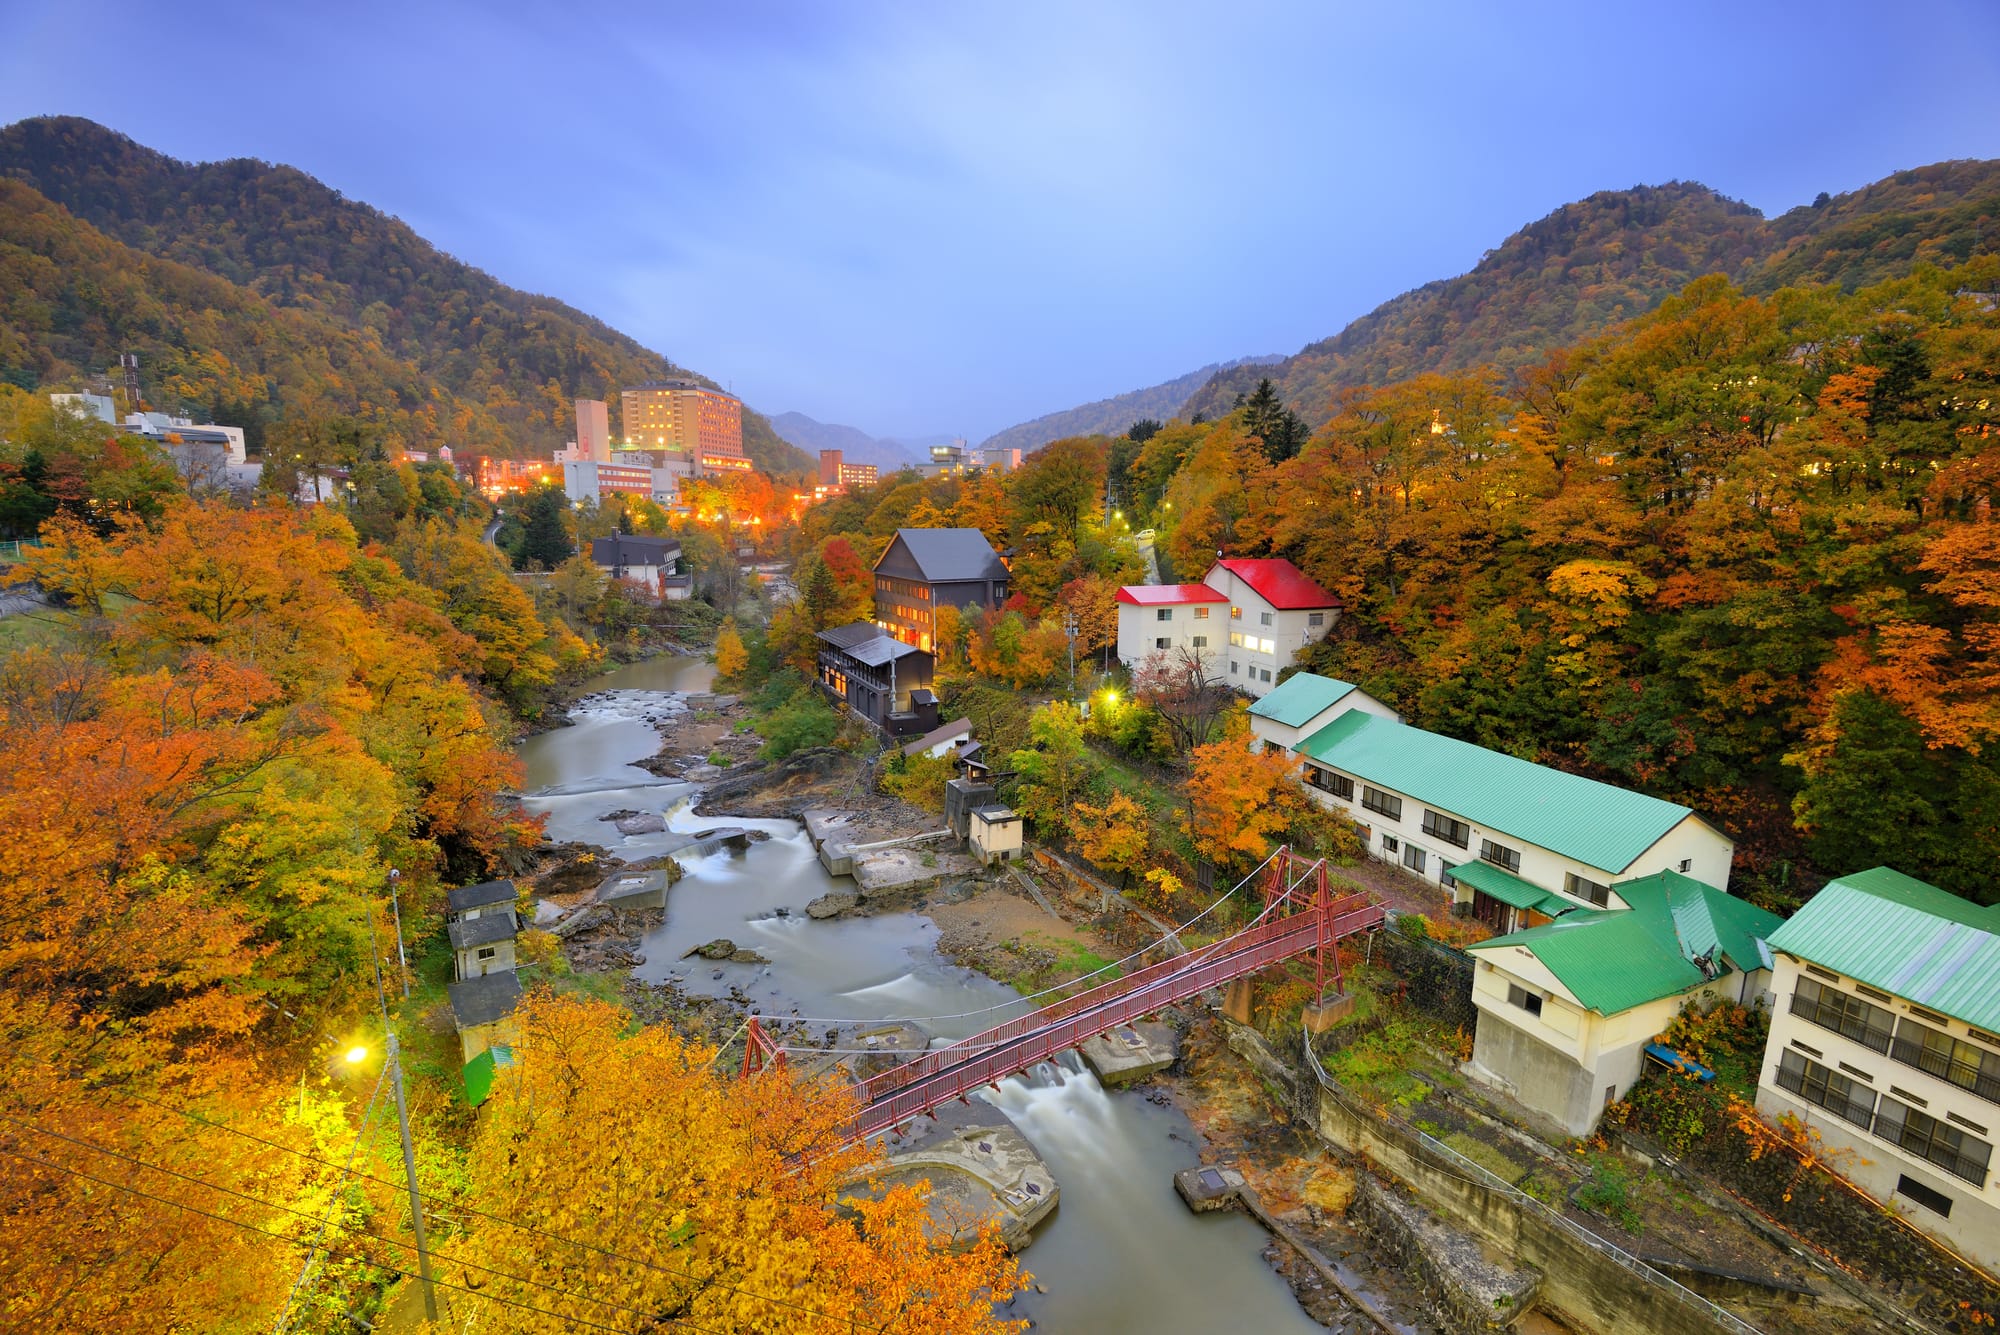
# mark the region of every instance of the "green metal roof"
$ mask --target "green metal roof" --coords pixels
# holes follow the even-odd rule
[[[1575,903],[1520,878],[1499,867],[1481,860],[1452,865],[1450,873],[1453,878],[1515,908],[1541,911],[1552,917],[1578,908]]]
[[[1298,672],[1251,705],[1249,713],[1295,728],[1302,726],[1323,711],[1357,689],[1352,683],[1305,672]]]
[[[1982,907],[1886,867],[1848,875],[1829,883],[1770,938],[1771,946],[1983,1029],[2000,1033],[2000,906]]]
[[[1711,977],[1691,961],[1709,954],[1717,974],[1730,969],[1746,972],[1769,964],[1761,944],[1783,922],[1777,916],[1677,873],[1664,872],[1612,886],[1612,891],[1632,907],[1625,910],[1575,910],[1550,923],[1470,946],[1475,953],[1518,947],[1528,949],[1585,1007],[1608,1015],[1692,989]]]
[[[490,1095],[499,1070],[512,1066],[515,1060],[511,1049],[505,1046],[491,1046],[463,1066],[463,1081],[468,1104],[474,1107],[480,1106]]]
[[[1464,819],[1615,874],[1621,872],[1691,812],[1686,807],[1527,761],[1352,709],[1300,742],[1300,753],[1360,779]]]

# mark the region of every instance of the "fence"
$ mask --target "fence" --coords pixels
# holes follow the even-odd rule
[[[10,540],[0,541],[0,565],[11,564],[19,561],[24,556],[24,549],[41,546],[39,540],[30,540]]]
[[[1472,998],[1474,963],[1466,953],[1432,940],[1412,938],[1394,930],[1383,933],[1371,948],[1384,965],[1404,981],[1407,1000],[1420,1010],[1469,1033],[1476,1028],[1478,1013]]]
[[[1662,1272],[1509,1183],[1432,1136],[1385,1113],[1358,1106],[1324,1070],[1313,1047],[1310,1034],[1301,1029],[1301,1045],[1318,1087],[1351,1116],[1376,1125],[1386,1123],[1395,1133],[1413,1143],[1430,1162],[1430,1167],[1502,1197],[1523,1213],[1549,1224],[1576,1242],[1627,1271],[1670,1302],[1735,1335],[1762,1335],[1758,1330],[1724,1308],[1680,1284]]]

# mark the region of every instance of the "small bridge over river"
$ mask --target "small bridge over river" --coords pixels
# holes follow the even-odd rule
[[[1337,993],[1341,987],[1338,947],[1342,941],[1384,925],[1385,911],[1364,893],[1332,895],[1324,860],[1307,863],[1283,847],[1261,868],[1263,909],[1252,923],[1231,935],[1166,960],[1150,964],[949,1045],[933,1049],[856,1083],[860,1109],[852,1134],[857,1140],[888,1130],[980,1088],[1026,1070],[1088,1040],[1203,992],[1297,957],[1314,954],[1320,999],[1325,1000],[1329,978]],[[743,1068],[746,1077],[769,1064],[783,1065],[786,1050],[771,1039],[753,1016]]]

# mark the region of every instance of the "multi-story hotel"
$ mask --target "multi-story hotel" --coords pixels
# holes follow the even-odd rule
[[[1777,995],[1756,1104],[1767,1117],[1792,1114],[1811,1126],[1835,1155],[1837,1171],[1890,1204],[1911,1223],[1945,1239],[1982,1265],[2000,1265],[2000,1177],[1994,1173],[1994,1144],[2000,1137],[2000,906],[1981,906],[1886,867],[1841,876],[1823,889],[1768,939],[1775,958],[1773,989]]]
[[[628,448],[673,450],[699,460],[704,469],[748,469],[751,465],[742,448],[742,404],[736,397],[689,380],[650,381],[621,390],[622,430]]]
[[[849,463],[845,461],[843,451],[836,449],[821,449],[819,453],[819,485],[831,489],[849,489],[874,486],[878,480],[878,466],[873,464]]]

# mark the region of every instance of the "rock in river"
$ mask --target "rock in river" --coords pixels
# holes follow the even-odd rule
[[[833,890],[811,901],[806,907],[807,915],[815,919],[827,919],[852,911],[859,904],[859,895],[854,891]]]

